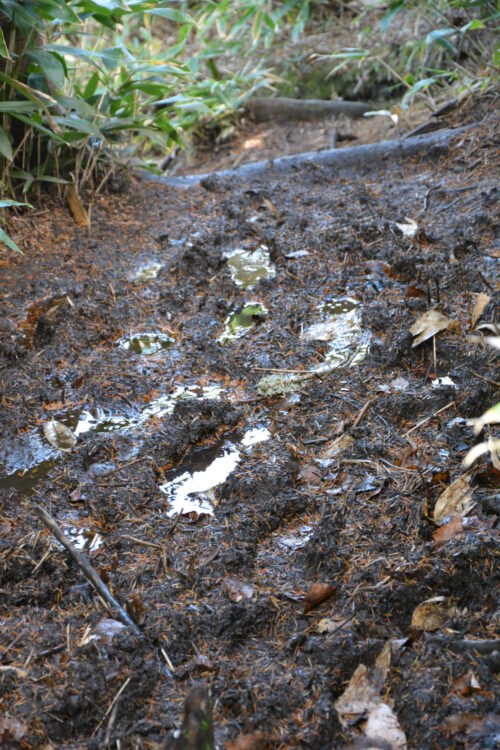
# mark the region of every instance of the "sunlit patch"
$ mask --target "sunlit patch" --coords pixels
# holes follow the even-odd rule
[[[263,141],[262,136],[255,136],[245,140],[242,146],[242,149],[247,151],[252,149],[261,148],[263,145]]]

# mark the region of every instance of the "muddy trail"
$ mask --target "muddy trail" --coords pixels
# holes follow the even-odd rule
[[[275,177],[265,173],[246,179],[207,179],[187,189],[132,178],[93,203],[90,230],[77,227],[65,207],[49,202],[17,219],[15,237],[25,247],[25,256],[1,255],[0,652],[0,746],[12,748],[158,748],[180,723],[183,702],[195,683],[210,687],[217,746],[231,748],[492,748],[498,740],[495,692],[499,660],[495,568],[498,547],[499,473],[485,454],[467,474],[461,462],[476,439],[468,422],[498,401],[498,369],[494,351],[467,338],[491,334],[500,289],[497,117],[454,137],[446,155],[432,153],[349,169],[307,164]],[[76,548],[82,551],[142,633],[127,627],[85,580],[82,571],[35,514],[36,504],[50,513]]]

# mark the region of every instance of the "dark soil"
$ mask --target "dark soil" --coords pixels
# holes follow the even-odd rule
[[[466,421],[498,402],[498,369],[494,351],[467,340],[477,293],[491,296],[478,325],[495,321],[500,281],[498,118],[493,117],[457,140],[443,160],[393,161],[361,174],[307,166],[274,182],[266,175],[250,182],[209,181],[187,191],[130,177],[128,185],[93,202],[90,231],[76,226],[67,210],[51,199],[16,221],[14,237],[26,250],[23,258],[1,251],[0,419],[2,434],[0,497],[0,746],[16,748],[156,748],[180,722],[183,701],[196,681],[207,683],[214,703],[215,738],[220,748],[240,734],[262,733],[270,748],[341,748],[359,731],[342,727],[334,705],[360,663],[371,667],[387,640],[407,638],[382,688],[412,748],[493,747],[495,728],[457,731],[446,719],[467,712],[480,721],[494,712],[498,654],[455,647],[458,639],[495,639],[498,475],[486,455],[473,466],[471,529],[443,544],[435,543],[431,509],[446,487],[465,472],[461,461],[476,439]],[[362,331],[372,338],[364,360],[299,382],[295,393],[264,398],[256,388],[261,378],[276,371],[306,371],[322,364],[329,344],[300,337],[318,318],[318,304],[348,297],[358,301]],[[34,504],[42,505],[64,529],[75,527],[86,534],[86,556],[143,630],[141,639],[124,627],[113,638],[89,637],[103,617],[112,618],[73,561],[36,517]],[[238,449],[241,458],[228,478],[203,498],[214,514],[174,515],[161,485]],[[224,253],[239,247],[252,248],[267,245],[276,273],[249,291],[235,286]],[[53,418],[74,430],[83,409],[102,425],[80,434],[70,453],[52,449],[41,428]],[[247,302],[260,302],[267,311],[242,338],[219,343],[226,316]],[[450,597],[450,615],[433,634],[410,627],[414,609],[423,601],[437,596]],[[410,327],[429,307],[436,306],[457,324],[414,349]],[[149,356],[116,345],[123,337],[142,332],[166,334],[176,342]],[[146,418],[147,406],[181,386],[199,387],[197,399],[179,400],[172,412]],[[313,583],[333,584],[334,594],[304,615],[304,597]],[[254,428],[269,429],[271,439],[243,448],[241,438]],[[137,283],[132,277],[142,264],[161,263],[157,277]],[[421,230],[410,240],[395,226],[413,218]],[[201,386],[220,386],[219,398],[203,398]],[[456,680],[471,672],[477,682],[468,690]],[[331,443],[345,433],[350,438],[337,453]],[[432,385],[447,376],[455,385]],[[89,546],[96,533],[103,544]]]

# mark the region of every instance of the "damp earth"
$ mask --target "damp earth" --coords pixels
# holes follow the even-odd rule
[[[269,170],[243,179],[219,176],[185,188],[131,177],[127,189],[94,198],[91,229],[76,226],[66,208],[50,198],[44,213],[19,217],[26,255],[1,254],[2,284],[0,350],[0,745],[10,748],[159,748],[179,725],[183,702],[195,683],[211,689],[217,747],[321,748],[366,747],[362,721],[346,722],[339,703],[353,675],[369,674],[390,640],[394,656],[375,697],[393,714],[410,748],[492,748],[499,649],[495,647],[495,561],[498,555],[499,473],[485,453],[467,474],[461,462],[477,439],[469,422],[498,401],[498,359],[469,336],[490,336],[497,322],[500,275],[498,220],[498,130],[496,120],[455,136],[448,150],[350,168],[307,163],[278,175]],[[106,608],[77,565],[35,514],[36,504],[47,510],[140,628],[141,637]],[[436,521],[432,513],[442,493],[464,475],[463,516]],[[449,323],[416,347],[411,327],[428,310],[438,310]],[[397,227],[410,217],[420,230],[410,239]],[[434,619],[428,628],[418,607],[430,599]],[[480,294],[489,298],[477,321],[472,315]],[[254,745],[230,745],[240,735],[253,735]],[[468,735],[456,717],[475,716]],[[66,440],[62,451],[54,435],[58,431]]]

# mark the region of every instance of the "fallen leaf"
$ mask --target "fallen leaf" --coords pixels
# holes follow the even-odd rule
[[[439,524],[446,518],[455,516],[462,517],[466,515],[475,506],[470,489],[470,476],[466,474],[460,477],[451,484],[441,495],[438,499],[434,508],[433,515],[434,521]]]
[[[250,584],[234,578],[226,578],[224,582],[224,586],[230,600],[234,602],[239,602],[243,599],[250,599],[253,597],[255,590],[254,586]]]
[[[88,213],[84,207],[76,188],[73,184],[68,190],[67,196],[68,198],[68,204],[76,224],[80,226],[90,226],[90,221]]]
[[[369,714],[371,710],[383,702],[380,693],[391,666],[392,654],[392,648],[391,641],[387,641],[377,659],[374,668],[369,669],[363,664],[359,665],[352,676],[347,687],[342,695],[336,700],[334,704],[339,716],[339,720],[344,728],[350,726]],[[395,643],[395,648],[399,649],[406,641],[403,639]]]
[[[435,544],[437,545],[445,543],[455,538],[460,538],[464,536],[463,525],[463,519],[459,516],[453,516],[448,523],[441,526],[434,532],[433,537]]]
[[[471,317],[471,329],[473,329],[490,301],[490,296],[482,292],[476,295],[476,299]]]
[[[226,742],[226,750],[264,750],[268,744],[263,733],[259,732],[257,732],[250,734],[243,734],[238,736],[233,740]]]
[[[140,626],[144,625],[146,618],[146,609],[142,601],[138,595],[134,594],[126,600],[126,608],[128,613],[135,623]]]
[[[381,703],[371,710],[365,723],[362,728],[368,739],[378,740],[382,740],[388,743],[392,750],[406,750],[407,746],[406,737],[400,726],[396,716],[390,707],[386,703]]]
[[[305,599],[305,605],[304,614],[306,614],[314,608],[330,597],[331,597],[335,589],[331,584],[317,583],[313,583],[306,594]]]
[[[336,619],[327,618],[323,618],[317,622],[316,627],[317,632],[321,634],[327,633],[326,634],[335,632],[346,622],[345,618],[340,617]]]
[[[395,224],[405,237],[410,239],[414,238],[418,230],[418,224],[412,218],[405,217],[405,221],[408,223],[401,223],[395,222]]]
[[[430,338],[431,338],[441,331],[450,327],[454,323],[439,311],[434,309],[426,312],[417,319],[410,329],[410,332],[416,337],[412,345],[413,348],[419,345]]]
[[[52,419],[44,425],[44,435],[48,442],[54,447],[63,452],[70,452],[78,440],[72,431],[62,423]]]
[[[11,522],[6,519],[0,519],[0,538],[4,538],[6,537],[11,533],[12,527]]]
[[[452,687],[452,692],[457,693],[465,697],[469,696],[472,693],[481,689],[480,685],[476,677],[472,671],[470,671],[453,680]]]
[[[344,451],[354,443],[354,439],[348,434],[344,434],[330,442],[323,450],[320,455],[320,458],[323,460],[330,459]]]
[[[264,197],[263,201],[263,205],[278,219],[280,218],[280,214],[278,210],[274,204],[268,199]]]
[[[440,628],[453,616],[457,613],[457,609],[452,604],[449,598],[441,596],[437,596],[427,600],[418,605],[413,612],[411,623],[411,628],[431,632]]]

